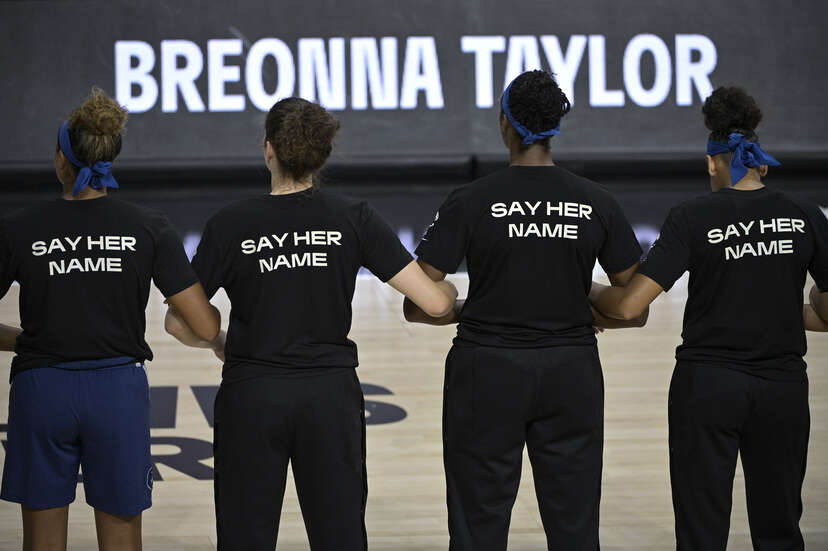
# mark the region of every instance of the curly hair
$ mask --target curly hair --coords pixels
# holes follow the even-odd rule
[[[729,134],[736,132],[743,134],[748,140],[758,140],[755,131],[762,119],[762,113],[754,98],[747,93],[742,87],[718,87],[705,101],[702,109],[705,125],[711,132],[710,139],[727,142]]]
[[[106,95],[100,88],[94,87],[89,96],[81,105],[73,110],[68,116],[69,128],[69,135],[73,153],[78,160],[90,166],[99,161],[112,162],[121,151],[122,143],[122,133],[125,129],[128,113],[126,109],[118,104],[114,99]]]
[[[508,107],[513,117],[525,127],[535,133],[546,131],[558,127],[562,118],[571,110],[571,105],[568,99],[555,80],[554,75],[543,70],[535,70],[522,73],[513,81],[509,92]],[[536,143],[549,149],[550,137]],[[521,144],[521,149],[526,149],[528,145]]]
[[[265,121],[265,141],[271,143],[281,167],[295,180],[301,180],[322,168],[332,151],[334,139],[340,127],[339,122],[327,111],[319,105],[300,98],[293,97],[280,100],[270,110]]]

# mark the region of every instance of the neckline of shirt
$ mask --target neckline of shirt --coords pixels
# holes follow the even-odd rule
[[[274,194],[270,193],[265,196],[267,197],[277,199],[287,199],[300,197],[304,197],[312,195],[319,191],[316,187],[311,187],[302,190],[289,193],[279,194]]]
[[[764,186],[756,189],[744,190],[745,189],[723,188],[719,192],[725,192],[735,194],[746,194],[751,195],[763,193],[769,189],[768,186]]]
[[[93,204],[97,204],[99,201],[110,198],[108,194],[97,197],[79,200],[75,199],[70,200],[60,197],[56,200],[60,203],[73,204],[87,204],[85,203]]]

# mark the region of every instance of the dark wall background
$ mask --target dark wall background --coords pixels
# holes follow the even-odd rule
[[[533,37],[542,68],[551,68],[538,37],[555,35],[565,51],[574,36],[601,36],[605,43],[605,67],[592,59],[593,44],[583,52],[574,85],[574,110],[566,119],[555,149],[566,159],[691,158],[701,153],[706,134],[699,117],[701,99],[693,89],[691,105],[677,104],[676,36],[697,34],[708,38],[715,45],[716,65],[709,78],[713,86],[738,82],[754,93],[767,114],[761,133],[766,149],[786,158],[823,157],[828,153],[828,135],[823,128],[828,116],[823,94],[827,83],[828,39],[822,25],[828,17],[828,6],[825,2],[750,0],[676,2],[672,0],[580,0],[577,4],[546,0],[523,0],[517,3],[500,0],[359,0],[304,0],[209,2],[190,0],[118,1],[113,0],[0,2],[0,117],[5,129],[0,135],[0,167],[43,167],[53,150],[57,125],[95,84],[114,95],[116,79],[115,44],[119,41],[143,41],[154,51],[153,79],[161,83],[161,42],[172,40],[190,40],[203,58],[204,67],[194,84],[208,111],[189,113],[179,92],[177,112],[163,113],[160,98],[150,110],[132,115],[121,161],[122,166],[258,165],[263,114],[249,99],[245,63],[251,46],[263,38],[279,38],[290,50],[294,67],[285,69],[297,80],[291,93],[302,94],[298,41],[304,38],[324,38],[329,67],[336,65],[327,40],[344,38],[345,109],[335,111],[343,123],[335,160],[344,163],[384,162],[388,159],[464,158],[501,153],[497,129],[497,100],[504,85],[508,52],[492,54],[495,106],[483,109],[476,106],[475,55],[461,51],[462,36],[503,36],[509,49],[512,37]],[[415,109],[353,109],[351,39],[357,37],[397,39],[397,86],[402,91],[408,37],[433,37],[436,50],[443,107],[428,109],[424,92],[419,92]],[[664,102],[654,107],[637,106],[626,91],[624,107],[593,106],[590,96],[600,88],[590,75],[592,69],[605,76],[606,88],[626,90],[622,59],[629,41],[641,34],[655,34],[667,47],[670,64],[663,66],[672,82]],[[245,97],[245,109],[239,112],[210,112],[208,41],[216,39],[240,40],[243,52],[225,57],[224,65],[239,68],[240,81],[226,83],[224,92]],[[268,92],[278,86],[277,65],[271,57],[257,70]],[[644,87],[653,86],[655,65],[652,54],[643,54],[640,72]]]
[[[208,217],[229,200],[267,191],[267,178],[259,145],[265,114],[250,102],[244,65],[251,46],[261,39],[279,38],[291,52],[295,94],[300,93],[301,67],[298,42],[304,38],[324,38],[326,60],[331,64],[330,38],[344,39],[345,108],[334,110],[343,127],[324,182],[328,187],[371,200],[408,241],[415,241],[450,188],[506,165],[497,130],[497,100],[505,81],[509,51],[492,54],[492,83],[494,107],[477,107],[475,55],[461,52],[462,36],[502,36],[508,51],[514,37],[534,37],[542,68],[551,69],[539,37],[556,35],[564,51],[580,36],[601,36],[605,43],[605,66],[593,62],[590,43],[583,52],[574,82],[574,106],[553,146],[564,166],[605,184],[620,200],[643,242],[649,241],[672,205],[708,189],[702,158],[706,133],[699,116],[702,99],[694,88],[689,106],[677,102],[676,35],[706,36],[715,46],[716,65],[709,77],[712,85],[741,84],[756,96],[766,115],[760,130],[763,146],[784,164],[771,172],[768,182],[828,206],[828,194],[821,181],[828,166],[828,109],[822,93],[828,85],[828,40],[822,26],[828,15],[827,3],[758,1],[582,0],[576,4],[553,1],[436,0],[398,1],[284,0],[279,2],[121,1],[0,1],[0,214],[58,193],[51,167],[57,126],[96,84],[114,95],[116,78],[115,43],[124,40],[145,42],[156,55],[152,76],[162,88],[161,41],[186,40],[195,44],[205,64],[194,86],[208,110],[189,113],[179,92],[177,112],[163,112],[161,94],[151,109],[131,114],[123,151],[114,168],[125,198],[166,210],[184,234],[197,234]],[[403,89],[408,37],[432,37],[436,50],[443,107],[430,109],[421,90],[414,109],[353,109],[351,38],[397,38],[396,87]],[[624,52],[631,40],[641,34],[654,34],[667,46],[670,91],[659,105],[644,108],[633,101],[624,80]],[[245,96],[245,109],[238,112],[209,112],[209,40],[233,38],[242,42],[242,54],[225,57],[224,65],[240,67],[240,81],[225,84],[225,93]],[[600,107],[589,99],[598,86],[589,73],[604,74],[607,88],[623,90],[624,107]],[[278,66],[269,58],[258,75],[269,92],[279,86]],[[652,54],[643,54],[639,71],[642,84],[650,88],[657,76]]]

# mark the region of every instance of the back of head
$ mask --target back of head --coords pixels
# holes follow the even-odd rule
[[[740,87],[718,87],[705,101],[702,110],[706,127],[711,131],[710,140],[721,142],[727,142],[730,134],[735,133],[743,134],[748,141],[758,141],[755,131],[762,119],[762,113],[753,97]]]
[[[78,107],[71,112],[68,118],[69,128],[69,134],[72,150],[76,158],[83,163],[90,166],[100,161],[112,162],[120,152],[122,145],[122,132],[125,127],[128,115],[127,111],[101,90],[94,87],[89,97]]]
[[[539,70],[523,72],[510,84],[508,99],[508,108],[513,118],[521,125],[535,134],[548,131],[559,127],[562,119],[571,109],[570,102],[555,80],[553,75],[545,71]],[[548,148],[550,137],[535,142]],[[527,148],[528,144],[522,144],[521,148]]]
[[[340,127],[339,122],[327,111],[319,105],[300,98],[292,97],[277,102],[268,113],[265,125],[265,139],[273,148],[282,170],[294,180],[299,181],[321,169],[332,152],[333,141]]]

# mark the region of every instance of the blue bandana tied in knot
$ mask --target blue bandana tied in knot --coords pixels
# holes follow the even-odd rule
[[[69,132],[69,124],[67,120],[61,126],[59,132],[59,146],[64,155],[72,164],[80,169],[74,184],[72,193],[73,197],[78,195],[82,190],[88,186],[96,190],[104,188],[120,188],[111,173],[112,162],[98,161],[94,165],[90,166],[85,165],[76,158],[72,150]]]
[[[733,186],[747,174],[749,168],[757,168],[762,165],[773,166],[781,166],[781,163],[764,151],[758,141],[748,141],[742,133],[731,133],[727,143],[710,140],[707,146],[707,154],[711,156],[724,153],[732,152],[733,156],[730,164],[731,186]]]
[[[534,133],[517,121],[512,114],[508,106],[509,94],[512,85],[515,81],[512,81],[503,93],[501,103],[502,110],[507,119],[522,138],[522,143],[526,145],[530,145],[534,143],[560,134],[560,124],[555,128],[538,133]]]

